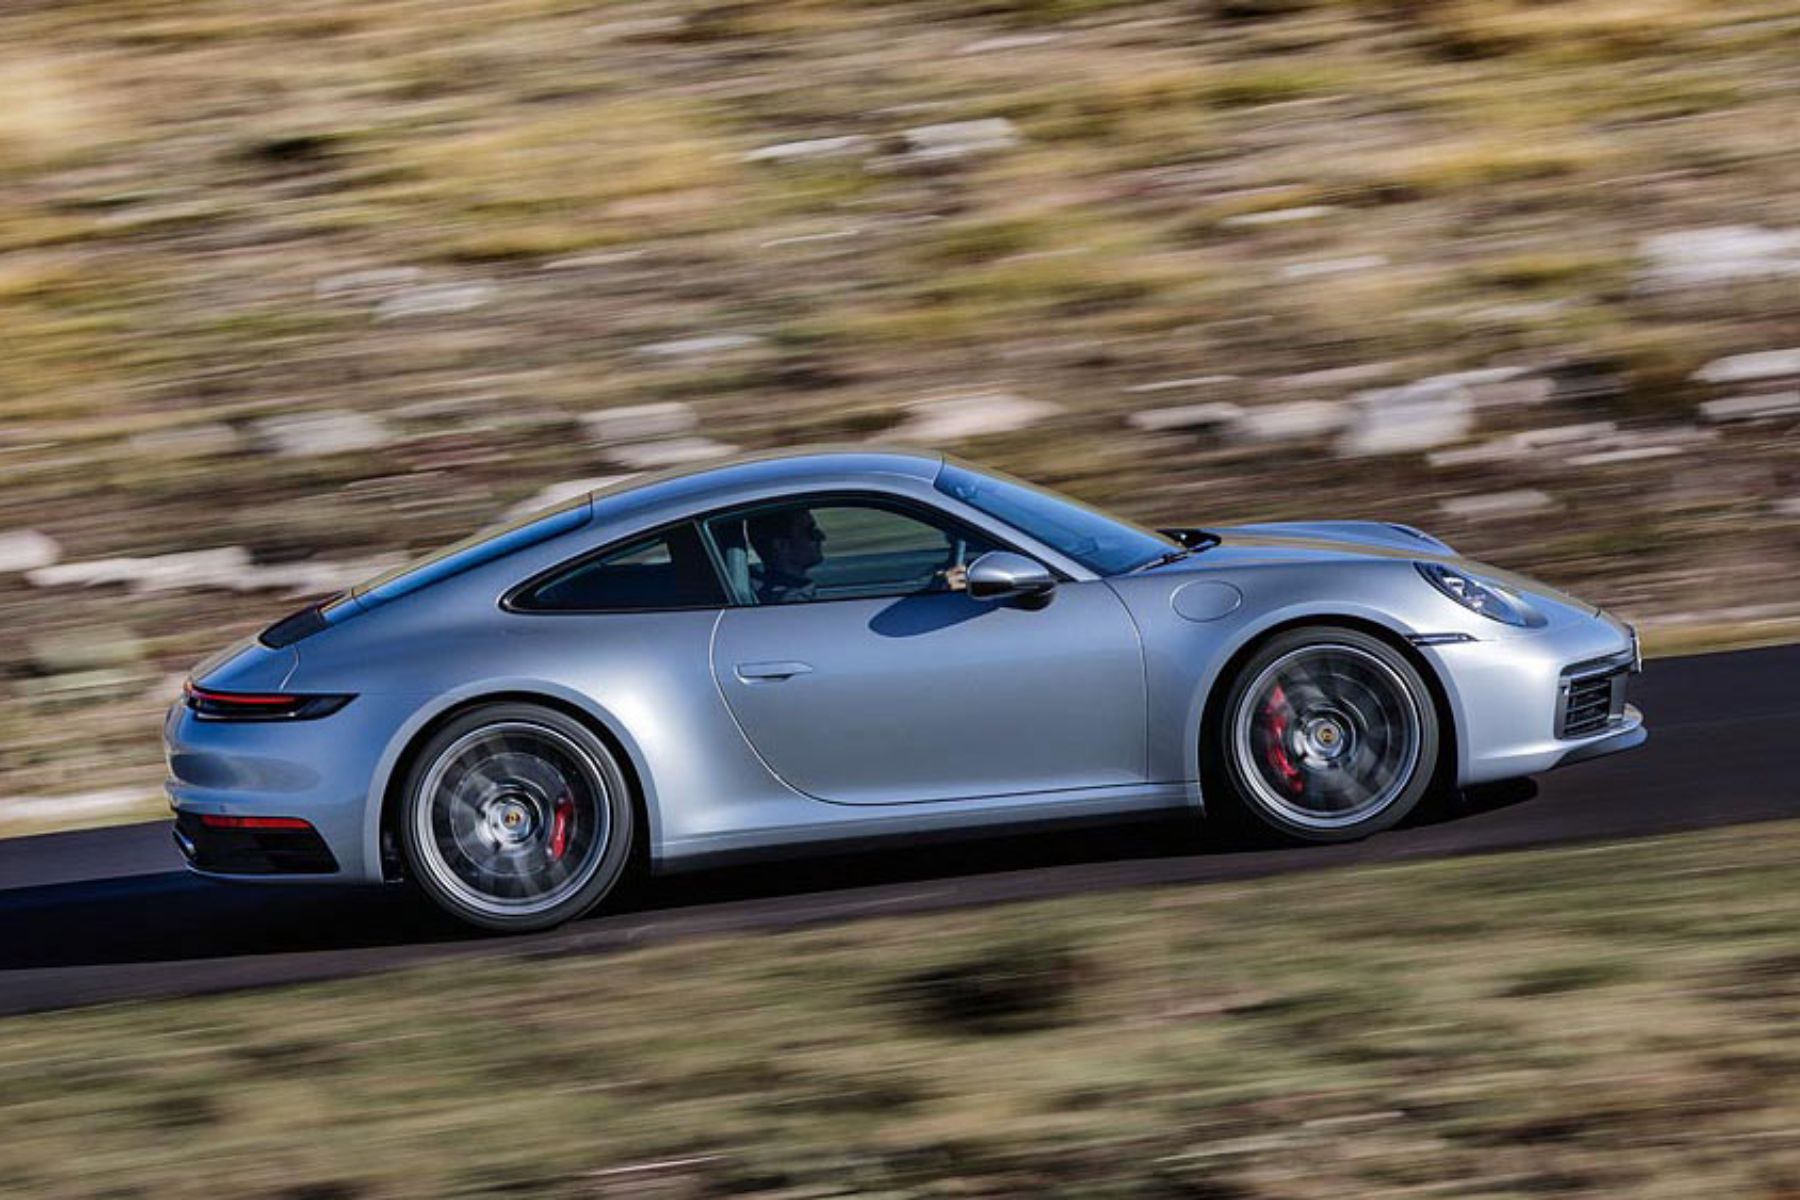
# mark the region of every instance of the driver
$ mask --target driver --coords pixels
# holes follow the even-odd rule
[[[759,604],[775,604],[815,599],[816,585],[808,573],[823,560],[822,546],[826,537],[809,509],[796,508],[775,511],[750,517],[746,524],[747,539],[761,560],[763,567],[762,578],[756,590]]]

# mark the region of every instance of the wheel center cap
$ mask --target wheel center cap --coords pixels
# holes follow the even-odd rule
[[[1351,742],[1350,730],[1336,714],[1313,717],[1302,722],[1299,729],[1301,745],[1300,750],[1303,756],[1314,761],[1332,761],[1344,756]]]
[[[517,797],[503,796],[496,799],[489,804],[484,815],[484,821],[489,835],[497,845],[508,848],[515,847],[528,841],[534,836],[538,822],[534,807]]]

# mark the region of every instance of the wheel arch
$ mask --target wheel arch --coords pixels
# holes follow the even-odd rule
[[[1440,729],[1437,761],[1433,764],[1434,790],[1457,778],[1462,739],[1448,686],[1437,667],[1408,640],[1407,632],[1371,614],[1333,610],[1281,615],[1245,631],[1225,650],[1216,668],[1204,682],[1190,724],[1188,742],[1193,778],[1198,781],[1203,811],[1208,773],[1203,740],[1216,723],[1232,683],[1247,661],[1272,639],[1291,630],[1308,627],[1345,628],[1376,638],[1400,654],[1424,679]]]
[[[523,703],[543,707],[570,717],[599,738],[616,758],[624,774],[639,829],[632,852],[635,863],[654,861],[661,834],[650,778],[637,745],[611,714],[557,687],[536,682],[511,682],[441,697],[434,705],[420,711],[394,738],[372,792],[381,803],[371,806],[371,820],[366,831],[366,862],[378,864],[381,880],[392,882],[404,877],[404,861],[399,849],[399,825],[406,781],[426,743],[445,725],[473,709],[500,703]]]

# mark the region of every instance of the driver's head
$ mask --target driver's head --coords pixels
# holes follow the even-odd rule
[[[801,576],[822,561],[822,545],[826,538],[810,511],[805,509],[787,509],[751,517],[747,523],[748,540],[766,567],[793,576]]]

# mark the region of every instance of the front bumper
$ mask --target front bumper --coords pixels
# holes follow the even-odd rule
[[[1599,614],[1526,635],[1421,647],[1421,652],[1437,667],[1456,721],[1459,785],[1469,785],[1525,776],[1641,746],[1648,738],[1641,711],[1625,701],[1629,681],[1641,667],[1636,637],[1631,628]]]

